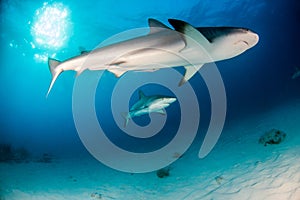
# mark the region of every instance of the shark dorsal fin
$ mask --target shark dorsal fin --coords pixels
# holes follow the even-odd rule
[[[204,35],[191,25],[183,21],[174,19],[168,19],[169,22],[175,29],[177,31],[192,38],[194,40],[200,44],[205,48],[210,46],[210,42]]]
[[[139,91],[139,99],[142,99],[146,97],[146,96],[140,89]]]
[[[86,50],[84,47],[80,46],[79,49],[81,56],[83,54],[87,54],[91,52],[91,51]]]
[[[150,28],[150,32],[149,34],[158,32],[162,30],[163,29],[170,29],[170,28],[166,26],[166,25],[159,21],[151,18],[150,19],[149,17],[148,22]]]

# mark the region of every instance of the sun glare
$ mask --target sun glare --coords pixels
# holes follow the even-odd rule
[[[53,4],[44,3],[42,7],[36,10],[33,25],[32,23],[31,32],[36,46],[47,49],[52,50],[56,50],[64,46],[69,38],[71,26],[70,15],[69,9],[61,3],[51,3]]]

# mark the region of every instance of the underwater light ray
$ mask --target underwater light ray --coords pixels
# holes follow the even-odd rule
[[[70,11],[66,6],[61,3],[56,3],[50,4],[45,2],[42,7],[35,11],[34,21],[31,27],[31,33],[33,38],[32,47],[37,48],[40,50],[47,50],[47,52],[36,53],[33,57],[37,60],[41,59],[41,61],[45,61],[45,54],[50,55],[48,51],[58,50],[59,49],[66,45],[70,37],[72,28],[71,24]]]

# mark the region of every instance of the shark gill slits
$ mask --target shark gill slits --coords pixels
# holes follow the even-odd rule
[[[225,27],[197,27],[199,28],[195,28],[199,31],[206,37],[208,41],[213,42],[218,38],[224,36],[228,35],[232,33],[245,32],[245,33],[249,31],[249,30],[243,28]]]
[[[220,37],[228,34],[229,32],[228,28],[226,27],[201,27],[196,29],[201,32],[207,39],[208,40],[211,42],[212,42],[216,39]]]

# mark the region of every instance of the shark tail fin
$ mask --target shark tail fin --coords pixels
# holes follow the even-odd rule
[[[128,112],[124,112],[123,114],[122,112],[122,115],[125,120],[124,127],[126,127],[127,126],[129,121],[131,118],[130,114]]]
[[[57,69],[57,66],[59,66],[61,62],[57,60],[50,58],[49,57],[48,62],[49,68],[52,75],[52,79],[46,96],[47,98],[53,86],[55,81],[62,71],[61,69]]]

